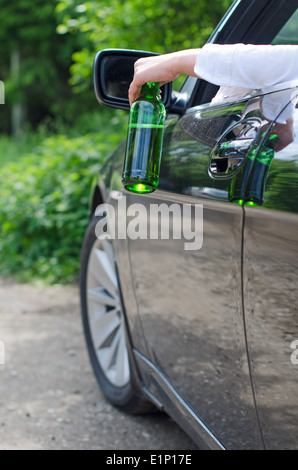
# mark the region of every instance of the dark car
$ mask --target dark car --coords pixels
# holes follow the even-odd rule
[[[200,448],[217,449],[298,449],[298,408],[296,402],[298,367],[298,113],[297,105],[298,80],[262,90],[255,90],[237,101],[219,105],[209,104],[219,88],[199,79],[188,77],[178,93],[167,84],[162,93],[167,112],[159,185],[155,192],[142,195],[125,192],[121,183],[125,141],[105,162],[92,189],[90,208],[90,224],[83,242],[80,280],[83,321],[88,348],[95,375],[106,398],[113,404],[126,412],[143,413],[157,409],[165,411],[188,433]],[[232,6],[209,40],[217,43],[298,44],[298,0],[238,0]],[[104,50],[96,56],[94,67],[95,90],[100,103],[128,110],[127,90],[132,77],[133,61],[148,53],[136,51]],[[161,210],[170,223],[169,237],[143,236],[150,224],[149,213],[153,205]],[[180,216],[188,229],[180,238],[174,234],[175,219]],[[135,233],[140,236],[128,236],[127,229],[134,222]],[[265,104],[270,106],[272,117],[266,118]],[[160,217],[154,230],[155,235],[163,222]],[[110,235],[99,235],[103,225]]]

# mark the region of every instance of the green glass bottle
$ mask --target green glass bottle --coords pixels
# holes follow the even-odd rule
[[[275,142],[278,137],[277,135],[271,135],[267,140],[265,144],[261,149],[256,159],[254,166],[253,172],[251,173],[246,192],[245,199],[245,204],[255,205],[264,205],[264,194],[265,188],[270,166],[274,156],[275,152],[273,147]]]
[[[153,191],[157,188],[159,180],[159,174],[163,140],[164,125],[166,113],[165,108],[159,97],[159,83],[154,82],[143,85],[140,96],[133,104],[130,110],[128,131],[126,147],[122,178],[122,182],[126,190],[137,193],[148,193]]]
[[[230,185],[229,196],[229,201],[242,205],[244,201],[248,182],[253,168],[256,155],[256,149],[252,148],[246,156],[243,162],[243,164],[240,170],[233,178]]]

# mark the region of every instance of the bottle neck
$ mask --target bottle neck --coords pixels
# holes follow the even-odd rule
[[[140,99],[159,99],[159,83],[157,82],[148,82],[150,83],[145,83],[142,87],[140,95]]]

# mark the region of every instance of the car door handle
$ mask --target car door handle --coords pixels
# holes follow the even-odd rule
[[[214,158],[218,158],[227,157],[231,158],[238,157],[240,158],[246,155],[246,153],[251,145],[254,139],[252,138],[248,138],[250,139],[240,139],[224,142],[218,145],[217,149],[217,154],[215,154]]]
[[[215,146],[212,152],[208,170],[210,175],[215,178],[224,178],[232,176],[237,172],[258,134],[261,125],[261,121],[256,119],[249,119],[239,122],[223,134]]]
[[[237,140],[233,140],[228,142],[224,142],[217,147],[214,153],[213,158],[211,162],[211,171],[216,174],[220,173],[224,173],[225,175],[229,175],[241,165],[242,161],[254,140],[255,139],[241,139]]]

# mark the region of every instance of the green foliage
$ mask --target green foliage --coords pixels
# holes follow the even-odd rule
[[[298,185],[297,162],[294,160],[290,161],[274,159],[271,165],[270,171],[266,186],[265,199],[265,207],[267,208],[284,211],[298,212],[298,194],[297,189]]]
[[[91,180],[104,159],[123,137],[126,124],[126,113],[103,109],[96,103],[92,82],[92,66],[95,53],[102,48],[125,48],[149,50],[164,53],[180,49],[201,46],[207,39],[232,0],[221,0],[217,2],[182,0],[108,0],[92,0],[85,2],[78,0],[15,0],[10,2],[0,0],[1,9],[0,26],[0,39],[3,46],[0,61],[1,79],[5,84],[5,106],[0,106],[0,132],[11,132],[11,111],[20,105],[30,129],[37,129],[43,123],[44,128],[35,134],[30,131],[23,132],[22,140],[15,142],[4,136],[0,137],[0,275],[15,275],[23,280],[42,279],[47,282],[66,282],[75,278],[78,271],[80,249],[85,229],[88,223],[88,203]],[[50,127],[52,136],[48,136]]]
[[[33,153],[4,166],[0,171],[0,275],[13,275],[24,281],[40,279],[48,283],[73,281],[78,274],[80,250],[84,233],[88,223],[88,210],[90,187],[93,179],[99,170],[100,165],[119,141],[121,134],[109,132],[111,134],[93,133],[71,138],[65,135],[58,135],[47,138]]]
[[[40,0],[16,0],[12,1],[0,0],[1,11],[0,22],[0,39],[3,46],[0,59],[0,80],[5,81],[6,105],[0,108],[0,131],[10,133],[16,126],[11,124],[11,110],[16,103],[20,104],[26,121],[35,127],[47,116],[62,117],[66,123],[74,123],[81,112],[96,108],[96,103],[92,83],[92,68],[94,56],[97,51],[104,48],[126,48],[150,50],[162,53],[185,48],[201,46],[207,39],[232,0],[221,0],[213,3],[207,0],[196,2],[189,0],[127,0],[123,1],[117,0],[92,0],[85,2],[78,0],[51,0],[47,2]],[[17,58],[18,66],[12,66],[14,54]]]
[[[73,56],[74,63],[71,68],[72,77],[70,82],[75,86],[77,91],[85,91],[90,80],[94,55],[98,50],[106,48],[125,48],[145,50],[163,53],[172,52],[176,50],[203,46],[228,7],[232,4],[232,0],[223,0],[215,2],[204,0],[197,2],[190,0],[129,0],[122,2],[118,0],[110,0],[107,4],[105,0],[90,1],[82,3],[78,0],[58,0],[57,13],[61,19],[61,23],[57,29],[58,33],[63,34],[77,35],[85,37],[87,46],[76,52]]]
[[[1,136],[0,141],[0,169],[5,165],[18,160],[21,156],[29,153],[40,141],[41,135],[32,132],[26,131],[23,136],[22,141],[16,141],[12,139],[6,135]],[[1,193],[1,187],[0,190]]]
[[[57,22],[55,9],[56,5],[56,0],[45,2],[41,0],[15,0],[11,2],[0,0],[1,13],[0,20],[0,38],[2,46],[0,61],[0,78],[5,84],[5,106],[0,106],[0,131],[11,133],[11,109],[15,103],[20,103],[25,116],[25,120],[35,126],[39,124],[45,116],[57,117],[62,115],[67,122],[72,121],[83,108],[90,104],[90,96],[85,100],[75,102],[69,82],[69,70],[72,54],[84,46],[83,37],[77,37],[61,36],[56,33]],[[14,56],[17,56],[17,66],[14,60]]]

